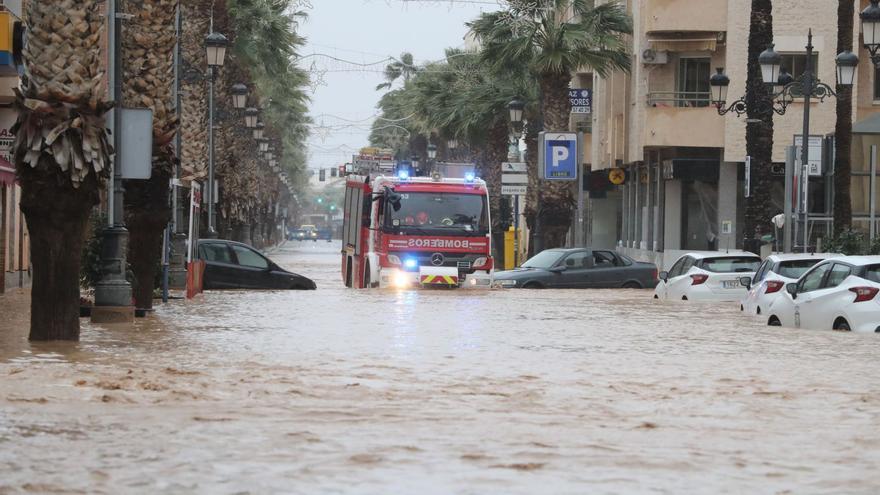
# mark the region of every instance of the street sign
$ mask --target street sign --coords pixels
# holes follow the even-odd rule
[[[511,172],[518,173],[527,173],[527,164],[522,162],[502,162],[502,172],[505,173]]]
[[[744,181],[744,197],[749,199],[750,195],[750,187],[751,165],[751,156],[746,156],[745,160]]]
[[[569,89],[569,98],[571,106],[571,113],[582,114],[587,114],[591,113],[592,95],[592,91],[589,89]]]
[[[502,184],[502,195],[527,195],[527,185],[512,185]]]
[[[539,167],[543,180],[577,180],[578,176],[579,150],[578,133],[570,132],[540,132],[539,137]]]
[[[122,108],[120,114],[120,128],[121,150],[117,157],[123,179],[139,179],[143,180],[151,178],[153,153],[152,146],[152,109],[142,109]]]
[[[808,163],[809,169],[809,176],[822,176],[822,164],[823,142],[822,136],[816,135],[811,135],[809,138]],[[797,163],[802,163],[802,158],[800,148],[803,142],[802,135],[794,135],[794,145],[798,148]]]
[[[620,168],[611,168],[608,173],[608,180],[611,184],[616,185],[623,185],[626,179],[626,174],[624,170]]]
[[[519,173],[511,174],[513,173],[502,174],[502,184],[528,184],[528,175]]]

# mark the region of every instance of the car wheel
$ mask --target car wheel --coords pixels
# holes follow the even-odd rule
[[[637,282],[629,281],[631,282],[626,282],[622,287],[622,288],[627,289],[642,289],[642,285]]]
[[[768,320],[768,326],[778,326],[776,327],[782,326],[780,320],[775,316],[771,316]]]
[[[757,315],[761,315],[761,308],[759,307],[756,308],[756,313]]]
[[[524,285],[523,284],[523,288],[528,289],[543,289],[544,287],[543,285],[537,282],[529,282]]]
[[[659,299],[659,296],[656,294],[654,294],[653,298],[655,299]]]
[[[840,331],[844,331],[848,332],[852,330],[849,324],[846,320],[842,318],[838,318],[833,327],[833,330]]]
[[[683,301],[687,301],[688,300],[687,296],[682,296],[681,300]]]

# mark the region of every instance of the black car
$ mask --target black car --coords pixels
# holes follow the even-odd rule
[[[253,248],[245,244],[227,240],[199,240],[199,256],[206,264],[203,282],[205,290],[222,289],[287,289],[316,290],[316,284],[310,279],[283,269]]]
[[[494,278],[496,286],[516,288],[653,288],[657,283],[657,267],[650,263],[637,262],[628,257],[609,250],[594,250],[587,248],[575,248],[573,249],[551,249],[543,251],[529,259],[519,268],[513,270],[496,272]]]

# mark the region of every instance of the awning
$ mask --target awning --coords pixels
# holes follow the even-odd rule
[[[852,125],[852,134],[880,134],[880,113],[875,113],[867,118]]]
[[[717,46],[717,41],[716,37],[706,38],[671,39],[653,39],[649,40],[651,48],[657,51],[688,52],[686,51],[715,51]]]
[[[4,158],[0,155],[0,185],[8,186],[13,185],[16,181],[16,175],[14,166],[11,164]]]

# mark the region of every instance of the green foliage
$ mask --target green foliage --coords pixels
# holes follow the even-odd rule
[[[107,216],[96,209],[91,216],[81,257],[80,280],[80,286],[85,289],[93,288],[101,278],[100,267],[100,258],[103,245],[103,237],[101,234],[107,223]]]
[[[842,232],[837,236],[829,241],[827,248],[823,251],[840,253],[846,255],[857,255],[870,254],[875,254],[880,253],[880,246],[876,239],[869,248],[865,235],[860,232],[852,230],[847,230]]]

